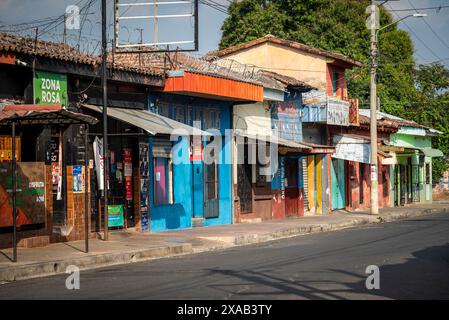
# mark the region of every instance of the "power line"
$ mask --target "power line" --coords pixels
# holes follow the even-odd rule
[[[200,0],[199,2],[202,4],[214,9],[218,11],[227,15],[229,15],[227,11],[227,7],[224,5],[218,3],[212,0]]]
[[[423,20],[428,27],[439,41],[447,48],[449,49],[449,47],[445,42],[435,31],[432,27],[426,20],[424,17]],[[416,13],[420,13],[419,12],[413,5],[410,0],[408,0],[408,2],[411,6],[416,12]]]
[[[449,8],[449,5],[445,6],[441,6],[441,5],[437,7],[430,7],[418,8],[414,8],[396,9],[392,9],[388,11],[399,12],[412,11],[417,10],[421,11],[428,10],[434,10],[440,11],[440,10],[445,8]]]
[[[424,47],[438,59],[441,59],[426,43],[413,31],[411,27],[409,27],[407,23],[404,21],[402,21],[402,22],[407,29],[414,35],[416,39],[422,43]],[[399,20],[400,19],[399,15],[398,15],[394,12],[393,12],[396,16]],[[386,4],[392,9],[391,5],[388,3]]]

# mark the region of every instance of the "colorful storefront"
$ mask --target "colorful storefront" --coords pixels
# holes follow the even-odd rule
[[[397,133],[391,135],[391,144],[396,147],[403,148],[400,151],[396,151],[397,163],[392,170],[394,179],[392,183],[394,192],[392,203],[397,206],[418,202],[421,203],[432,202],[432,158],[444,156],[440,150],[432,149],[431,136],[435,134],[430,132],[427,128],[421,127],[401,126]]]
[[[199,226],[208,226],[229,224],[233,223],[232,162],[232,109],[234,103],[255,102],[263,100],[263,88],[259,85],[192,72],[177,70],[171,73],[163,93],[153,93],[149,99],[149,111],[207,132],[205,135],[173,139],[180,142],[174,144],[169,135],[162,137],[154,137],[149,140],[151,169],[149,182],[150,190],[150,228],[153,232]],[[177,146],[173,153],[168,152],[172,146]]]

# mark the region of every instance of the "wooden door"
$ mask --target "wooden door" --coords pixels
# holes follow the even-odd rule
[[[285,164],[285,176],[286,180],[285,191],[285,212],[286,216],[295,216],[299,215],[299,198],[298,175],[298,159],[286,159]]]
[[[207,218],[219,217],[219,201],[218,178],[218,164],[215,162],[211,164],[205,164],[204,172],[205,176],[204,180],[205,182],[205,197],[204,202],[205,200],[204,217]]]
[[[345,189],[344,160],[332,158],[331,172],[332,178],[332,186],[331,190],[332,194],[332,210],[345,209]]]
[[[244,164],[238,164],[237,169],[238,173],[237,182],[237,191],[240,203],[240,213],[251,213],[253,210],[253,206],[252,183],[252,165],[248,163],[246,158]]]

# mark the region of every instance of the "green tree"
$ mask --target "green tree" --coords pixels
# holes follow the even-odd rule
[[[449,153],[449,71],[444,65],[438,64],[432,64],[430,65],[421,65],[417,68],[415,76],[415,93],[413,102],[406,106],[405,110],[408,118],[422,124],[438,130],[442,132],[442,134],[433,138],[432,145],[443,152],[447,156]],[[446,156],[445,158],[433,158],[433,179],[436,181],[440,180],[443,172],[449,169],[449,162]]]
[[[229,15],[222,27],[221,48],[256,39],[265,35],[270,34],[326,50],[341,53],[363,62],[365,67],[352,69],[346,74],[350,97],[358,97],[361,108],[369,106],[369,55],[370,31],[366,26],[365,21],[368,16],[365,11],[372,1],[366,0],[242,0],[232,2],[229,8]],[[378,95],[381,102],[381,110],[388,113],[413,120],[417,122],[444,131],[443,135],[434,139],[435,146],[449,155],[449,119],[447,87],[447,75],[441,66],[420,66],[417,71],[415,61],[413,57],[414,47],[409,34],[394,25],[380,32],[379,39]],[[434,177],[438,178],[447,165],[447,160],[437,158],[434,162]],[[394,21],[391,16],[384,8],[380,6],[380,25],[384,26]]]
[[[256,39],[265,35],[269,34],[303,43],[326,50],[344,54],[365,63],[365,68],[357,68],[348,72],[348,87],[350,95],[359,98],[361,107],[369,107],[369,54],[370,32],[365,23],[367,15],[365,11],[370,2],[368,0],[243,0],[233,2],[229,8],[229,16],[225,21],[222,27],[222,38],[220,44],[221,48]],[[379,40],[378,94],[384,106],[382,110],[397,115],[403,115],[404,105],[411,102],[414,90],[413,81],[413,73],[415,66],[413,55],[414,50],[412,42],[408,33],[393,26],[380,33]],[[385,25],[393,21],[391,15],[381,6],[381,25]]]

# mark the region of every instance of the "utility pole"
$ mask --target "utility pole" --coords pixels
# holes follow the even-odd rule
[[[154,0],[154,42],[157,46],[158,40],[158,5],[157,0]]]
[[[378,178],[377,147],[377,86],[376,82],[377,64],[377,34],[376,30],[377,26],[376,19],[376,11],[377,7],[374,0],[371,1],[371,28],[370,61],[371,59],[370,77],[370,126],[371,148],[371,166],[370,170],[371,188],[371,214],[376,216],[379,212],[378,205]]]
[[[107,135],[108,131],[107,112],[107,20],[107,11],[106,0],[102,0],[101,5],[102,31],[102,75],[101,75],[103,91],[103,161],[104,203],[104,240],[107,241],[108,239],[108,170],[108,144]]]
[[[143,30],[145,29],[141,28],[135,28],[135,30],[140,32],[140,38],[139,43],[142,44],[143,44]],[[141,58],[141,53],[139,53],[139,65],[140,67],[142,63]],[[142,48],[143,47],[139,48],[142,49]]]

